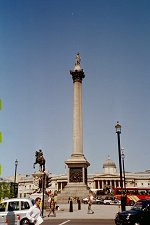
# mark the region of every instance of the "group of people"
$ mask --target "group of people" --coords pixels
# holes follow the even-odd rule
[[[36,225],[40,225],[43,221],[42,217],[41,216],[41,211],[40,207],[41,203],[41,199],[42,198],[38,197],[35,199],[35,203],[34,206],[32,206],[29,210],[27,214],[27,218],[28,218],[30,222]],[[57,194],[54,193],[54,196],[53,194],[49,195],[48,204],[49,202],[49,212],[47,216],[49,217],[51,214],[52,212],[54,217],[56,216],[57,202]],[[92,206],[93,198],[93,193],[91,192],[89,192],[88,201],[88,209],[87,213],[89,214],[93,214],[94,212],[91,207]]]

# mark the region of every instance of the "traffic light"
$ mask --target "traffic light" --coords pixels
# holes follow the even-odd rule
[[[51,182],[51,178],[53,177],[47,176],[46,179],[46,187],[50,187],[52,185]]]

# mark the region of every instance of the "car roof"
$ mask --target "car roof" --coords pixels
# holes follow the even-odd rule
[[[28,198],[11,198],[9,199],[5,199],[1,202],[4,202],[2,203],[7,202],[20,201],[32,201],[32,199]]]

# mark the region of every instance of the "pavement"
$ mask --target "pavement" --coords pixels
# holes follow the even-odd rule
[[[48,215],[48,211],[44,211],[44,220],[51,219],[114,219],[116,214],[116,213],[120,211],[120,206],[118,205],[100,205],[94,204],[92,205],[92,209],[94,212],[93,214],[89,214],[87,213],[88,205],[86,204],[81,204],[81,208],[82,209],[78,210],[78,204],[74,203],[73,206],[73,212],[70,212],[70,205],[68,204],[60,204],[59,206],[59,210],[56,210],[56,217],[54,217],[51,213],[50,217],[46,216]],[[127,210],[132,207],[126,207],[126,211]]]

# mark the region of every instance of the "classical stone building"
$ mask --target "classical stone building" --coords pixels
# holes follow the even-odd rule
[[[102,189],[109,186],[110,188],[119,187],[120,185],[120,176],[115,163],[112,161],[110,157],[109,156],[103,164],[102,172],[97,173],[93,174],[88,174],[87,183],[89,188],[92,189]],[[147,171],[139,172],[126,172],[125,177],[126,175],[126,187],[140,187],[146,188],[144,187],[150,188],[150,170],[145,170]],[[18,189],[18,196],[21,197],[29,197],[33,192],[33,176],[31,175],[17,175]],[[52,174],[51,177],[51,186],[46,190],[49,191],[50,189],[53,193],[56,189],[60,193],[64,188],[68,182],[68,178],[67,174],[63,174],[57,175]],[[14,176],[10,177],[7,177],[7,180],[12,181],[14,180]]]

